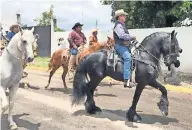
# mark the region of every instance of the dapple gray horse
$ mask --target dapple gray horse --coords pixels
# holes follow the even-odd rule
[[[3,52],[2,56],[0,58],[0,65],[1,63],[0,72],[1,85],[0,88],[0,116],[9,108],[8,118],[9,124],[11,129],[17,129],[17,125],[16,124],[13,120],[12,115],[12,111],[13,109],[16,92],[19,86],[19,83],[22,78],[23,72],[23,68],[22,57],[24,54],[28,62],[32,62],[34,58],[34,56],[32,46],[35,40],[35,37],[33,33],[34,32],[34,28],[33,28],[30,30],[22,30],[20,27],[20,31],[16,34],[14,36],[11,40],[6,48]],[[6,95],[6,89],[9,89],[9,101],[7,100]]]

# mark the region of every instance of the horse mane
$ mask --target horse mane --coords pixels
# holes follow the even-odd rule
[[[170,33],[164,32],[155,32],[151,34],[144,38],[140,45],[139,46],[141,45],[145,46],[148,42],[153,40],[157,38],[157,37],[161,39],[158,40],[163,39],[165,39],[169,37],[170,35]]]

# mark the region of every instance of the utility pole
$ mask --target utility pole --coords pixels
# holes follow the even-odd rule
[[[97,28],[97,24],[98,24],[96,19],[96,30]]]
[[[112,0],[112,19],[115,20],[114,18],[115,12],[116,11],[115,4],[114,0]]]

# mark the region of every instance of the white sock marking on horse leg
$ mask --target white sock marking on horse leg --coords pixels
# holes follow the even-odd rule
[[[10,128],[15,128],[13,129],[17,128],[17,126],[15,122],[13,120],[12,116],[14,104],[15,98],[16,93],[19,86],[19,83],[9,89],[9,107],[8,120],[10,124]]]

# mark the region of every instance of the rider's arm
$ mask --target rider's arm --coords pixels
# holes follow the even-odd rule
[[[7,36],[7,37],[10,41],[12,37],[12,33],[10,31]]]
[[[83,41],[86,45],[87,40],[83,32],[82,34],[83,38]]]
[[[126,40],[130,40],[130,41],[134,38],[132,36],[126,33],[125,32],[122,25],[120,24],[118,24],[114,29],[115,33],[117,34],[120,39]]]
[[[76,46],[73,40],[74,38],[75,33],[73,32],[71,32],[68,37],[68,41],[71,46],[73,46],[73,48],[76,48]]]
[[[93,36],[90,36],[89,39],[89,45],[92,45],[94,41],[94,40]]]

